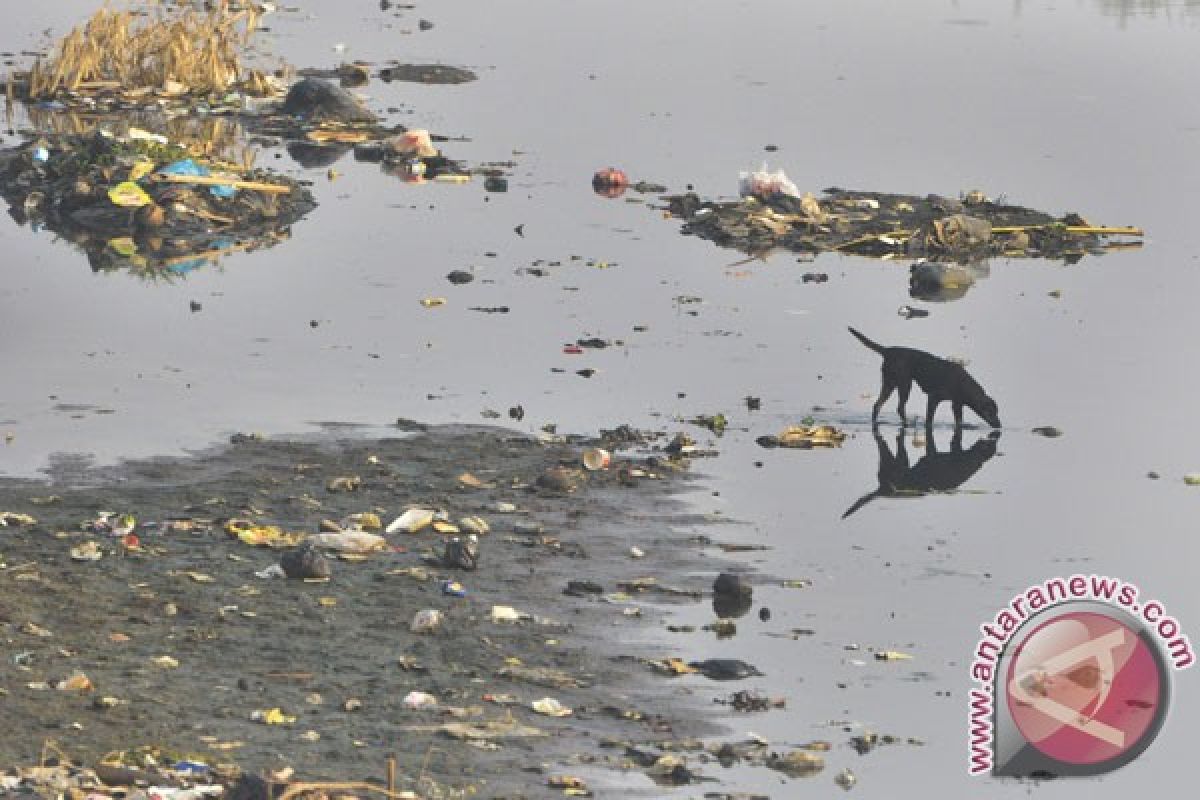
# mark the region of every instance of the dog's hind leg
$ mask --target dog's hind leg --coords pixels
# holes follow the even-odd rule
[[[878,417],[880,410],[896,388],[896,384],[885,370],[883,373],[881,389],[872,411],[872,423],[873,427],[877,425]]]
[[[901,419],[902,427],[907,427],[908,422],[906,412],[906,406],[912,386],[912,381],[908,380],[900,383],[898,387],[898,413]]]

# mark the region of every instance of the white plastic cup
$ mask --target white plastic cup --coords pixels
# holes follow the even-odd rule
[[[601,448],[589,448],[582,453],[582,460],[585,468],[591,471],[596,471],[607,469],[611,463],[612,455],[609,451]]]

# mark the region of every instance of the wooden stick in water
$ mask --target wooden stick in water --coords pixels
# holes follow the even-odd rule
[[[155,179],[171,183],[175,183],[214,186],[230,186],[231,188],[282,194],[291,192],[291,187],[286,185],[273,184],[212,176],[166,175],[158,174]]]
[[[1069,226],[1063,226],[1067,233],[1083,235],[1110,235],[1133,236],[1141,237],[1145,235],[1143,229],[1135,227],[1080,226]],[[1060,227],[1056,224],[1042,224],[1038,225],[1016,226],[1000,226],[991,228],[993,233],[1004,234]]]

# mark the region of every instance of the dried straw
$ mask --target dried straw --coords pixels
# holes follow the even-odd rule
[[[271,93],[271,84],[260,71],[245,68],[241,59],[258,29],[259,13],[251,7],[234,10],[228,0],[215,0],[205,8],[199,3],[169,6],[160,0],[149,0],[149,8],[144,11],[100,9],[85,23],[66,34],[44,66],[38,59],[29,75],[29,95],[35,98],[49,98],[65,90],[78,92],[102,88],[118,88],[126,92],[205,95],[222,94],[236,87],[258,95]]]

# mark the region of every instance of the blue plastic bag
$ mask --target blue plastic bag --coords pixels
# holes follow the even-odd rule
[[[206,177],[210,175],[210,170],[189,158],[180,160],[158,169],[159,174],[201,177]],[[222,185],[210,187],[210,193],[217,197],[228,199],[235,196],[237,191],[233,186]]]

